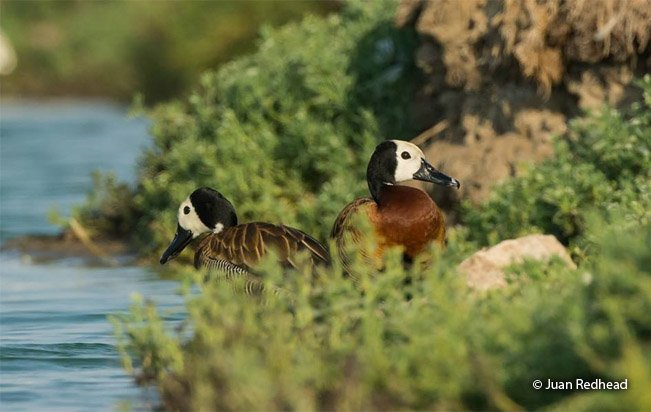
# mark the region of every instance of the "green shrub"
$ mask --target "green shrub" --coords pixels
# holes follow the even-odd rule
[[[305,280],[309,273],[282,273],[277,268],[269,270],[269,281],[293,292],[292,298],[257,300],[235,292],[214,279],[204,282],[201,273],[187,273],[198,287],[186,289],[188,315],[194,334],[182,347],[182,360],[172,359],[146,372],[153,377],[168,408],[184,410],[265,410],[484,409],[552,408],[565,409],[616,409],[643,410],[651,408],[651,400],[644,388],[651,386],[651,317],[651,249],[651,224],[624,230],[618,225],[606,226],[602,220],[590,222],[590,230],[602,252],[575,271],[560,262],[529,262],[513,268],[506,288],[483,294],[472,293],[455,270],[464,245],[453,242],[428,271],[403,271],[399,256],[393,254],[383,275],[371,274],[356,287],[336,270],[311,282]],[[143,323],[139,306],[121,321],[131,330],[131,351],[124,351],[125,358],[137,365],[144,359],[163,359],[185,341],[161,330],[159,322]],[[627,391],[537,391],[532,388],[533,379],[570,381],[581,379],[629,380]],[[140,336],[148,336],[148,345],[143,351]],[[404,285],[405,276],[411,276],[411,283]]]
[[[458,409],[645,410],[651,408],[647,389],[651,383],[651,248],[651,228],[649,190],[649,129],[651,78],[645,78],[646,106],[636,105],[627,116],[606,110],[574,123],[566,139],[558,141],[558,155],[498,188],[495,196],[479,208],[465,211],[468,226],[452,230],[446,250],[434,250],[433,267],[404,269],[397,254],[390,255],[384,273],[369,273],[369,268],[357,267],[363,278],[357,286],[343,276],[338,264],[312,281],[309,271],[284,273],[272,264],[265,269],[267,284],[290,292],[290,296],[248,298],[225,284],[190,270],[185,275],[188,318],[193,331],[189,339],[164,331],[155,312],[149,312],[152,322],[142,322],[142,305],[116,323],[131,333],[122,349],[127,365],[142,365],[140,371],[157,385],[168,409],[356,409]],[[506,288],[485,293],[471,292],[455,269],[479,242],[487,242],[531,231],[551,232],[584,251],[576,271],[559,261],[522,263],[510,269]],[[534,379],[574,382],[578,379],[628,380],[628,391],[549,391],[532,389]]]
[[[131,309],[129,323],[123,323],[118,315],[108,317],[115,329],[118,339],[117,348],[123,354],[122,359],[124,368],[130,373],[135,373],[134,365],[128,353],[138,353],[138,373],[143,382],[150,380],[162,379],[172,371],[181,369],[184,361],[180,343],[175,339],[168,336],[165,331],[164,322],[151,301],[146,301],[139,295],[134,295]]]
[[[131,230],[135,224],[138,214],[132,201],[133,193],[127,184],[118,182],[113,174],[103,174],[96,171],[92,173],[93,185],[93,190],[88,196],[85,203],[74,209],[72,214],[82,222],[89,223],[88,227],[92,229],[94,234],[115,237],[119,236]]]
[[[463,217],[471,238],[484,245],[532,232],[551,233],[566,244],[585,247],[582,243],[587,212],[597,208],[605,215],[623,215],[634,221],[648,218],[651,205],[651,76],[647,75],[640,83],[645,93],[645,103],[634,103],[629,113],[623,114],[607,108],[572,122],[567,136],[557,140],[555,155],[550,159],[528,169],[520,176],[497,188],[486,203],[478,207],[468,203],[464,205]]]
[[[215,187],[233,202],[242,221],[265,220],[293,225],[324,239],[341,206],[366,191],[365,176],[366,162],[378,140],[410,135],[408,111],[413,70],[411,60],[415,39],[412,33],[398,30],[393,25],[394,2],[360,2],[348,4],[342,13],[324,18],[308,17],[301,23],[263,32],[257,52],[227,64],[215,73],[207,73],[186,103],[173,102],[159,107],[152,112],[154,145],[142,156],[133,204],[138,214],[137,224],[127,233],[134,235],[138,247],[145,255],[161,248],[173,234],[177,204],[195,188],[203,185]]]
[[[253,298],[237,293],[238,283],[229,285],[191,270],[184,273],[189,332],[171,334],[150,303],[136,302],[131,313],[114,319],[126,368],[157,385],[167,408],[180,410],[375,409],[650,409],[651,401],[644,389],[651,385],[651,317],[651,264],[649,215],[651,78],[645,79],[646,104],[635,106],[625,115],[605,109],[571,125],[567,138],[558,141],[556,156],[502,186],[484,206],[463,209],[466,226],[451,232],[446,250],[436,251],[433,266],[424,270],[415,266],[405,270],[398,254],[390,255],[384,273],[367,273],[357,285],[342,276],[339,264],[313,278],[308,269],[284,273],[270,262],[264,271],[267,284],[290,292],[290,296]],[[234,202],[242,220],[266,220],[293,224],[324,238],[341,205],[366,191],[364,175],[367,158],[378,140],[409,134],[407,110],[412,35],[392,28],[392,8],[376,2],[350,3],[342,14],[324,19],[308,18],[303,23],[264,33],[258,51],[204,76],[201,87],[186,102],[163,105],[152,112],[154,145],[141,159],[138,184],[132,196],[119,196],[130,204],[134,235],[143,253],[153,252],[171,239],[178,202],[199,185],[215,186]],[[471,292],[455,268],[476,244],[484,244],[534,231],[550,232],[584,253],[577,271],[558,262],[527,262],[511,269],[506,288],[485,293]],[[629,391],[603,392],[536,391],[531,386],[534,379],[590,379],[629,380]],[[116,198],[112,189],[98,192],[91,211]]]

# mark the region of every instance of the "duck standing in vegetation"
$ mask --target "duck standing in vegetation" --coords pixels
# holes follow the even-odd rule
[[[402,247],[405,261],[410,262],[433,241],[443,246],[445,238],[445,223],[443,214],[428,194],[419,189],[396,184],[413,179],[430,182],[449,187],[460,187],[459,181],[444,174],[436,169],[425,159],[422,151],[415,145],[409,142],[398,140],[391,140],[380,143],[376,148],[370,159],[367,170],[367,180],[371,198],[359,198],[348,204],[338,215],[332,229],[331,236],[335,241],[339,256],[345,268],[350,273],[350,256],[348,256],[350,242],[357,245],[364,245],[362,231],[357,226],[359,217],[367,218],[374,233],[377,246],[371,253],[361,249],[362,254],[377,266],[386,248],[394,246]]]
[[[272,250],[276,253],[279,261],[283,266],[296,267],[293,259],[298,252],[308,252],[314,265],[326,265],[330,263],[330,257],[326,248],[311,236],[297,229],[288,226],[259,222],[239,224],[233,205],[220,193],[213,189],[204,187],[196,190],[180,205],[178,212],[178,224],[175,237],[160,259],[160,263],[164,264],[175,257],[194,239],[205,233],[212,232],[201,240],[196,250],[194,262],[196,268],[205,267],[218,270],[225,273],[227,279],[236,276],[247,276],[256,274],[254,268],[267,253]],[[247,293],[252,285],[247,283]]]

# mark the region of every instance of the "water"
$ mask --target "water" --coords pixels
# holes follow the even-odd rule
[[[156,395],[139,388],[121,369],[112,329],[106,318],[108,314],[125,312],[129,308],[131,292],[137,292],[156,301],[163,310],[178,311],[183,299],[176,294],[177,282],[162,280],[149,270],[137,267],[105,268],[88,268],[78,259],[64,259],[45,265],[29,264],[16,253],[4,252],[0,254],[0,406],[2,410],[82,410],[149,409],[156,405]],[[55,233],[58,229],[47,222],[46,213],[55,204],[63,215],[68,214],[71,206],[82,201],[92,184],[90,172],[94,170],[113,170],[121,180],[133,181],[135,163],[141,148],[147,144],[147,122],[142,119],[127,119],[123,108],[103,103],[33,103],[7,104],[3,103],[0,109],[0,241],[23,234]],[[168,318],[170,325],[180,321],[177,315]]]
[[[53,207],[64,213],[74,204],[83,201],[91,183],[90,173],[94,170],[113,171],[119,179],[129,181],[133,180],[135,163],[140,149],[147,144],[147,121],[143,119],[127,119],[124,109],[113,105],[98,103],[44,103],[40,104],[3,104],[0,111],[0,216],[2,220],[0,239],[27,233],[56,233],[57,227],[48,224],[46,213]]]

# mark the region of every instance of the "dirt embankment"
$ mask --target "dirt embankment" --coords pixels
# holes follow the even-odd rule
[[[437,0],[423,1],[403,0],[397,9],[396,21],[399,26],[413,26],[421,35],[421,43],[414,57],[425,76],[414,102],[414,110],[419,127],[425,131],[414,140],[426,148],[426,155],[442,169],[462,182],[462,191],[436,191],[433,196],[444,208],[454,204],[463,196],[477,202],[486,198],[493,184],[516,174],[521,164],[539,161],[553,153],[551,138],[566,131],[567,120],[586,110],[599,107],[605,103],[618,107],[640,98],[639,92],[630,82],[651,69],[651,3],[647,0],[480,0]]]
[[[98,238],[92,240],[92,245],[89,249],[89,243],[82,241],[72,230],[67,230],[57,235],[27,235],[7,240],[0,248],[1,251],[18,253],[23,261],[31,263],[47,263],[67,258],[79,259],[85,264],[91,266],[117,266],[141,263],[130,249],[127,242],[118,239]],[[96,249],[101,250],[99,254]]]

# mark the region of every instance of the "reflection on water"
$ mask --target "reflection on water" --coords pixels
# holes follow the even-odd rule
[[[121,369],[110,324],[105,320],[108,314],[127,311],[131,295],[135,291],[155,300],[159,306],[174,314],[181,308],[182,299],[175,293],[177,282],[160,280],[154,273],[142,268],[88,268],[72,258],[47,265],[30,265],[11,252],[2,252],[0,256],[0,401],[2,410],[81,410],[112,409],[125,404],[137,409],[149,409],[156,403],[155,397],[134,386],[132,380]],[[0,240],[23,234],[54,233],[58,229],[47,223],[46,212],[55,204],[63,214],[69,213],[70,206],[83,200],[91,185],[90,172],[94,170],[113,170],[121,180],[133,180],[135,161],[140,150],[147,142],[147,121],[127,119],[123,108],[107,104],[93,103],[40,104],[36,103],[7,104],[3,102],[0,112]],[[179,314],[167,316],[170,326],[180,321]]]

